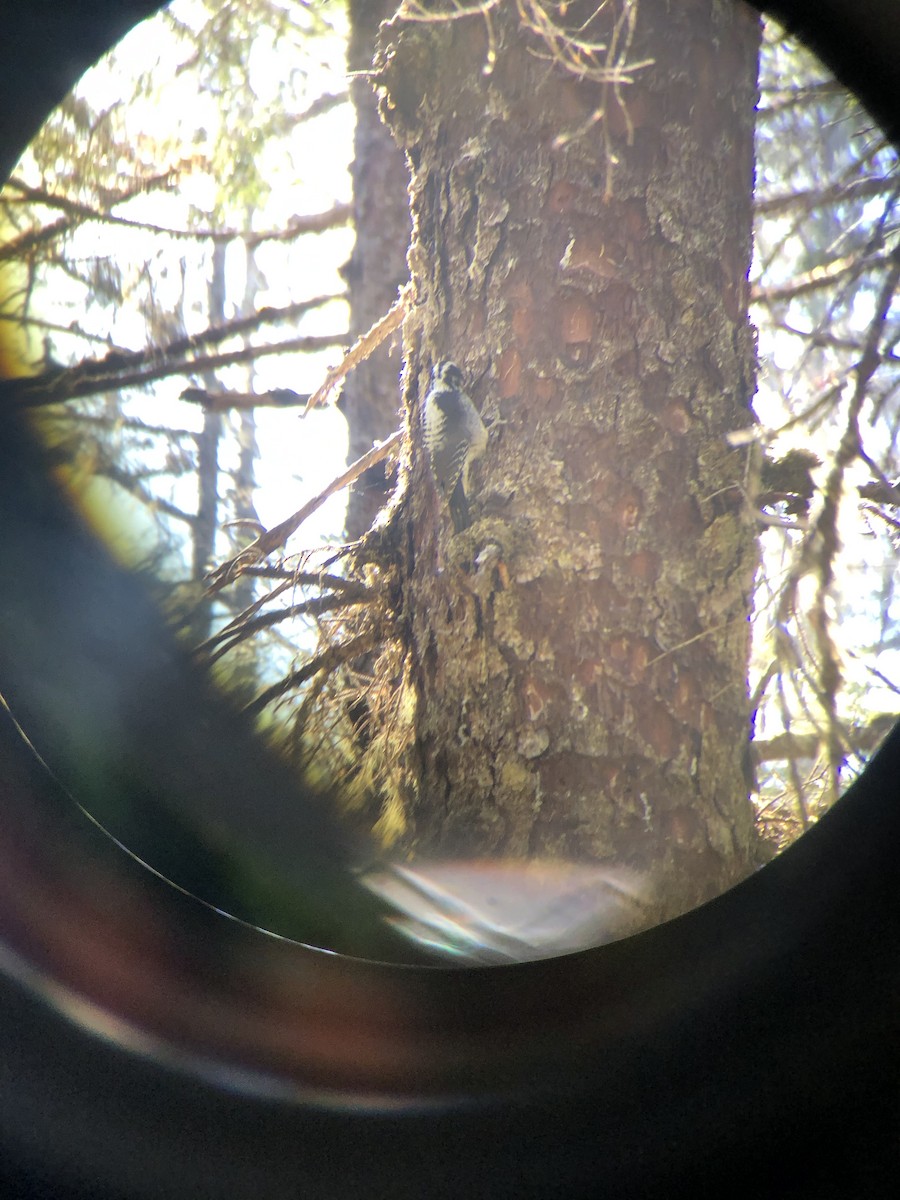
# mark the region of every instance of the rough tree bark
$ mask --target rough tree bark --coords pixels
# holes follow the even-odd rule
[[[729,447],[725,434],[749,425],[755,350],[747,317],[758,19],[747,10],[715,0],[641,0],[631,59],[654,61],[619,90],[577,77],[547,59],[547,46],[519,27],[514,4],[500,4],[490,15],[437,23],[393,21],[384,31],[379,63],[383,114],[410,161],[416,312],[407,327],[406,398],[412,445],[400,522],[397,609],[406,658],[382,663],[402,692],[391,704],[396,771],[391,826],[407,849],[422,854],[542,855],[630,864],[663,880],[659,917],[683,910],[748,873],[758,856],[746,778],[748,611],[758,551],[746,502],[748,454]],[[457,537],[430,483],[419,426],[430,364],[447,356],[461,363],[483,416],[496,419],[473,503],[474,527]],[[597,8],[593,1],[566,9],[573,30]]]

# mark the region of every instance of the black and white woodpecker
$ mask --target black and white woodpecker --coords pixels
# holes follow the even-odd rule
[[[468,503],[469,471],[470,464],[483,455],[488,443],[488,431],[470,397],[464,389],[462,370],[453,361],[443,360],[433,368],[431,386],[425,399],[423,418],[424,438],[433,476],[439,492],[448,503],[455,530],[458,534],[471,524]]]

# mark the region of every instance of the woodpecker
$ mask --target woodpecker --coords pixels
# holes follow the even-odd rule
[[[436,485],[442,496],[448,503],[455,530],[458,534],[470,525],[467,493],[469,484],[468,473],[470,464],[483,455],[488,443],[488,431],[471,399],[464,389],[462,370],[454,363],[444,359],[433,368],[431,385],[425,400],[423,422],[425,444]]]

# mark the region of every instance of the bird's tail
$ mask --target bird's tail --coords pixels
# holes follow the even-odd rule
[[[456,533],[460,533],[471,525],[470,512],[462,478],[459,478],[449,500],[449,508],[454,527]]]

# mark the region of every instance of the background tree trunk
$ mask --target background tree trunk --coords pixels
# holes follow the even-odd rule
[[[758,856],[746,776],[748,609],[757,556],[755,532],[745,506],[748,454],[729,448],[725,434],[749,425],[755,349],[747,319],[758,21],[749,11],[713,0],[641,0],[631,60],[654,60],[621,89],[581,79],[546,60],[547,46],[517,26],[512,4],[492,10],[493,70],[485,20],[390,24],[382,51],[382,109],[411,163],[412,265],[419,309],[409,331],[407,388],[412,445],[399,605],[408,656],[400,676],[407,731],[401,766],[405,846],[421,854],[545,855],[631,864],[665,881],[659,916],[684,909],[748,873]],[[457,537],[433,490],[422,446],[420,415],[431,363],[448,356],[461,363],[483,416],[500,418],[477,476],[472,529]],[[569,5],[573,30],[597,6]]]
[[[203,428],[197,439],[197,479],[198,487],[197,514],[193,526],[192,565],[192,580],[201,581],[215,560],[215,545],[219,516],[219,454],[222,435],[222,415],[207,409],[203,415]],[[212,249],[211,275],[208,292],[210,321],[223,324],[225,317],[226,281],[225,270],[226,246],[218,242]],[[211,634],[212,605],[209,598],[204,598],[194,609],[191,615],[192,636],[199,643]],[[215,390],[217,379],[215,372],[210,370],[203,373],[204,387]]]
[[[353,173],[353,201],[356,244],[345,272],[349,291],[352,339],[364,332],[390,308],[408,275],[406,257],[410,236],[410,219],[407,193],[408,175],[404,155],[379,117],[371,78],[361,75],[351,80],[351,95],[356,115]],[[354,462],[377,441],[388,436],[399,427],[398,401],[401,360],[399,338],[383,344],[351,374],[344,386],[340,406],[349,424],[348,462]],[[370,72],[379,23],[396,11],[396,0],[349,0],[351,34],[348,49],[348,66],[354,72]],[[352,540],[366,531],[392,490],[382,462],[371,468],[351,489],[345,530]]]

